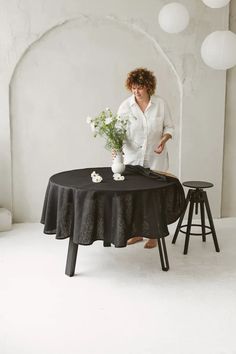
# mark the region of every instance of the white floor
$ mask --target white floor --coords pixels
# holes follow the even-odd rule
[[[171,244],[171,237],[166,238],[170,263],[170,272],[163,272],[160,268],[158,249],[145,250],[142,243],[120,249],[104,248],[99,241],[90,246],[80,246],[77,261],[76,276],[70,278],[64,275],[68,240],[55,240],[54,235],[43,235],[41,224],[15,224],[12,231],[0,234],[0,354],[153,354],[231,354],[236,353],[235,329],[236,325],[236,219],[222,219],[215,222],[221,253],[215,253],[211,235],[204,245],[199,237],[191,237],[188,256],[182,254],[184,237],[180,235],[175,246]],[[172,237],[175,225],[169,228]]]

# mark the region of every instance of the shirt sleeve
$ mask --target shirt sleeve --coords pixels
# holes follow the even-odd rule
[[[166,134],[170,134],[173,139],[174,133],[174,124],[171,115],[170,110],[167,103],[164,100],[164,120],[163,135]]]

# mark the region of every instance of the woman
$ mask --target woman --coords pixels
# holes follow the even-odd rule
[[[154,96],[156,85],[156,78],[152,72],[144,68],[137,68],[129,73],[126,80],[126,87],[133,94],[121,104],[118,110],[118,115],[128,115],[131,117],[127,132],[127,139],[123,148],[125,164],[138,165],[155,170],[165,172],[168,170],[168,154],[166,146],[166,142],[173,136],[174,127],[167,104],[160,96]],[[144,247],[149,248],[157,247],[157,239],[148,239]],[[143,237],[137,236],[128,240],[128,244],[132,244],[143,240]]]

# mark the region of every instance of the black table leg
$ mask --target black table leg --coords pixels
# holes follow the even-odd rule
[[[164,271],[168,271],[169,269],[169,264],[168,259],[167,250],[165,242],[165,237],[163,237],[159,238],[156,231],[158,246],[159,252],[162,270]],[[154,195],[151,196],[152,207],[152,211],[153,213],[151,219],[152,225],[154,230],[158,230],[156,217],[157,217],[158,214],[156,208],[156,203],[154,200]]]
[[[163,272],[164,271],[168,271],[169,269],[169,264],[167,252],[165,241],[165,240],[164,236],[163,238],[159,238],[157,239],[158,243],[159,253],[160,255],[160,259]]]
[[[74,274],[76,263],[77,254],[78,248],[78,244],[75,244],[72,239],[73,238],[70,238],[69,243],[68,251],[67,256],[67,260],[66,265],[65,274],[71,277],[75,275]]]

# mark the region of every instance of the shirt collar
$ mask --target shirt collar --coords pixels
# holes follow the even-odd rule
[[[130,106],[134,106],[133,105],[137,104],[136,99],[135,101],[135,97],[133,94],[130,98]],[[156,97],[152,96],[151,95],[150,100],[146,109],[148,109],[154,102],[155,104],[155,98]]]
[[[132,106],[136,104],[136,102],[134,94],[130,97],[130,106]]]

